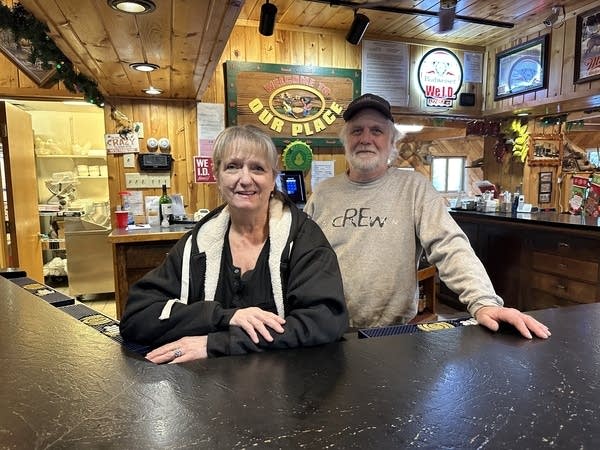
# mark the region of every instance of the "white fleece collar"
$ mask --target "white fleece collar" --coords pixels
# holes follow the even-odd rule
[[[283,293],[283,286],[280,267],[281,256],[288,240],[292,222],[292,216],[289,208],[285,208],[282,201],[275,199],[271,199],[269,207],[269,228],[270,250],[268,260],[274,299],[279,317],[285,317]],[[202,226],[197,235],[197,244],[200,252],[206,253],[205,296],[205,301],[214,301],[221,265],[221,260],[223,245],[230,219],[229,207],[227,205],[219,214]],[[182,279],[186,279],[190,274],[182,273]]]

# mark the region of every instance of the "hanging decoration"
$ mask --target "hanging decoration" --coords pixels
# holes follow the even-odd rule
[[[67,90],[74,93],[83,94],[85,101],[101,107],[104,105],[104,98],[98,89],[97,83],[77,71],[71,61],[63,54],[49,37],[46,25],[39,21],[19,3],[15,3],[12,8],[0,3],[0,28],[11,31],[16,42],[27,40],[31,48],[29,59],[34,64],[39,62],[44,69],[56,68],[56,79],[62,82]]]
[[[518,158],[524,163],[528,156],[529,144],[529,139],[528,124],[526,121],[523,125],[519,119],[513,119],[510,123],[506,134],[508,137],[507,142],[512,144],[512,149],[513,157]]]
[[[313,155],[311,147],[303,141],[295,140],[286,146],[282,155],[284,166],[289,170],[300,170],[305,171],[310,169],[312,161]]]

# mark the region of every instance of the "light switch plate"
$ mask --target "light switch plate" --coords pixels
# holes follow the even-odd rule
[[[126,188],[129,189],[142,188],[141,177],[139,173],[127,173],[126,172],[125,177]]]
[[[123,167],[126,168],[134,168],[135,166],[135,154],[131,153],[129,153],[123,155]]]

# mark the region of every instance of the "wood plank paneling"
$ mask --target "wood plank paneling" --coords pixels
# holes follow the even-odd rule
[[[348,44],[344,37],[353,12],[349,9],[289,0],[275,0],[279,10],[274,36],[266,37],[258,35],[257,28],[262,0],[248,0],[241,7],[240,19],[228,40],[218,35],[213,43],[224,50],[219,58],[212,58],[213,71],[201,75],[195,67],[197,90],[188,98],[194,98],[200,92],[202,102],[225,104],[225,91],[222,64],[228,60],[249,61],[357,69],[361,68],[361,47]],[[160,79],[161,85],[184,83],[192,60],[196,61],[201,56],[198,41],[206,38],[208,18],[217,16],[223,3],[215,0],[203,0],[200,18],[195,0],[168,0],[163,4],[172,5],[172,9],[157,16],[171,22],[174,36],[171,61],[171,78],[160,71],[150,76],[142,74],[139,79],[124,71],[130,58],[141,56],[140,47],[133,42],[123,47],[117,43],[124,39],[133,39],[141,25],[144,39],[166,46],[165,30],[153,19],[139,21],[128,15],[115,16],[102,5],[97,5],[99,21],[106,22],[112,17],[111,26],[117,27],[108,44],[99,29],[92,34],[98,42],[96,57],[110,44],[118,54],[120,69],[113,67],[120,78],[110,81],[116,85],[127,82],[131,84],[130,92],[136,93],[145,83]],[[220,202],[216,185],[194,183],[192,160],[197,151],[195,101],[132,99],[111,96],[109,100],[132,120],[144,122],[146,138],[168,136],[171,140],[175,160],[172,192],[181,191],[191,212],[203,207],[213,208]],[[489,114],[505,114],[520,106],[544,106],[546,102],[577,97],[582,104],[589,95],[600,90],[600,82],[572,86],[572,60],[574,49],[574,15],[568,13],[569,19],[562,27],[551,30],[551,82],[547,90],[495,102],[487,95],[484,103],[484,87],[493,88],[493,70],[488,72],[483,84],[475,83],[465,84],[464,91],[476,93],[477,106],[452,109],[448,114],[479,115],[480,106]],[[488,27],[469,28],[476,34],[470,37],[463,24],[458,24],[452,35],[442,37],[429,34],[435,28],[429,20],[417,17],[369,12],[372,23],[366,37],[374,39],[386,37],[383,30],[397,28],[393,39],[404,40],[399,30],[411,30],[410,69],[413,74],[419,59],[430,47],[440,44],[453,47],[460,59],[465,51],[485,51],[488,67],[493,68],[495,53],[548,31],[536,25],[509,38],[494,38]],[[499,20],[511,20],[526,8],[528,2],[520,0],[499,8],[496,2],[460,2],[465,14],[477,15],[480,11]],[[487,159],[487,142],[461,139],[436,142],[431,146],[442,155],[464,154],[465,150],[471,159],[482,152]],[[485,177],[498,184],[515,187],[518,171],[512,162],[500,165],[485,165]],[[124,173],[137,169],[123,169],[121,156],[108,157],[111,177],[111,205],[119,204],[118,192],[124,189]],[[22,88],[26,94],[39,89],[27,81],[19,81],[20,73],[12,67],[0,71],[0,92]],[[422,94],[414,82],[410,88],[410,103],[407,109],[394,109],[399,120],[410,120],[405,114],[438,113],[425,108]],[[315,159],[334,159],[337,174],[346,169],[342,148],[315,148]],[[47,9],[65,0],[24,0]],[[427,174],[430,169],[417,158],[404,162]],[[107,133],[116,127],[108,111],[105,115]],[[414,6],[421,8],[436,8],[439,2],[431,0]],[[87,46],[81,45],[82,58],[93,59]],[[585,1],[577,3],[582,8],[599,2]],[[435,42],[420,41],[424,36],[435,37]],[[74,21],[83,21],[82,13],[74,14]],[[194,27],[193,34],[184,36],[184,30]],[[59,27],[58,16],[54,32],[66,32]],[[574,8],[574,1],[568,0],[564,5]],[[469,177],[482,171],[471,169]],[[485,49],[482,42],[493,42]],[[110,60],[110,50],[103,56]],[[157,188],[147,192],[158,194]],[[541,2],[540,11],[547,5]]]

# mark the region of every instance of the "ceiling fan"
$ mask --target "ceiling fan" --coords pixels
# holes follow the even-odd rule
[[[424,10],[413,8],[409,8],[390,6],[386,6],[390,3],[389,1],[369,2],[360,2],[341,0],[305,0],[309,1],[328,4],[331,6],[343,6],[355,9],[364,9],[403,14],[418,15],[438,17],[439,21],[438,29],[440,33],[451,31],[453,28],[455,20],[483,25],[506,28],[514,28],[513,23],[499,21],[488,19],[458,15],[456,13],[457,0],[440,0],[439,11]]]

